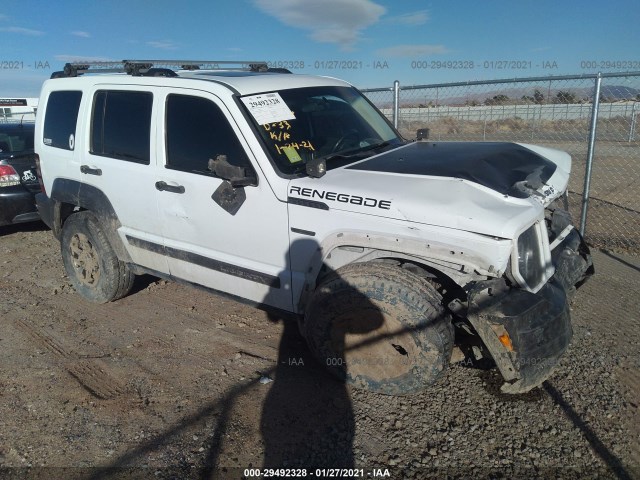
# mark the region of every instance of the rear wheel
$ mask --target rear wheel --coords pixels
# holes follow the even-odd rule
[[[135,276],[127,265],[118,259],[98,221],[92,213],[84,211],[71,215],[65,222],[62,228],[61,243],[61,251],[65,270],[75,289],[85,298],[96,303],[104,303],[118,299],[126,295],[131,289]]]
[[[346,265],[323,279],[307,305],[304,326],[305,335],[311,350],[319,361],[340,378],[356,387],[380,393],[398,395],[419,392],[437,380],[448,364],[453,346],[453,327],[449,315],[441,304],[441,298],[435,288],[418,275],[393,265],[375,262]]]

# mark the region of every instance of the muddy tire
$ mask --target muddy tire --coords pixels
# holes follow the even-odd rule
[[[452,351],[454,334],[450,316],[441,304],[441,298],[435,288],[419,276],[397,266],[376,262],[351,264],[339,269],[322,280],[307,305],[304,324],[305,337],[314,356],[334,374],[347,383],[359,388],[383,394],[398,395],[415,393],[423,390],[438,379],[448,365]]]
[[[94,215],[86,211],[71,215],[65,222],[62,229],[61,242],[61,250],[64,267],[69,278],[77,292],[89,301],[96,303],[106,303],[120,298],[126,295],[132,287],[135,276],[124,262],[119,261],[105,234]]]

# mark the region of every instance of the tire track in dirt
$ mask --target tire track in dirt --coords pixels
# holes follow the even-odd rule
[[[84,388],[97,398],[104,399],[112,399],[124,393],[126,389],[122,381],[115,376],[104,363],[96,359],[83,359],[69,346],[29,320],[19,319],[15,321],[16,326],[32,338],[36,344],[42,346],[57,357],[58,361],[80,384]]]
[[[258,311],[251,307],[227,301],[229,308],[220,308],[226,301],[217,296],[195,291],[191,288],[161,281],[117,302],[101,305],[86,303],[72,291],[52,295],[47,289],[27,281],[19,284],[7,284],[11,291],[6,291],[10,303],[7,307],[17,326],[36,343],[55,355],[57,362],[75,378],[83,388],[99,399],[113,399],[127,392],[134,394],[136,382],[152,382],[158,391],[164,390],[162,385],[171,384],[171,369],[179,370],[180,365],[171,359],[194,358],[193,366],[205,373],[214,369],[240,377],[254,374],[274,365],[278,356],[277,339],[267,335],[263,338],[243,322]],[[222,359],[234,359],[238,354],[254,358],[252,362],[246,361],[230,363]],[[120,375],[99,358],[112,359]],[[159,358],[168,360],[163,370],[157,368]],[[126,381],[122,375],[126,370]]]

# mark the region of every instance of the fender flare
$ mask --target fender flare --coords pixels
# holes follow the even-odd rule
[[[436,241],[431,242],[399,236],[378,235],[366,232],[350,231],[330,235],[323,239],[309,260],[309,267],[305,275],[305,285],[302,289],[300,297],[294,300],[299,312],[303,312],[309,297],[317,285],[317,281],[323,267],[328,267],[333,270],[352,262],[369,261],[379,258],[396,258],[423,264],[443,273],[461,286],[473,279],[483,279],[487,276],[499,276],[500,272],[493,272],[483,269],[480,260],[472,251],[458,252],[452,250],[450,246]],[[349,259],[344,261],[330,261],[334,253],[342,247],[354,248],[353,253],[348,255]],[[401,243],[402,249],[397,249]]]
[[[92,212],[99,221],[110,243],[119,259],[124,262],[131,263],[131,258],[117,232],[121,224],[113,207],[106,194],[95,186],[85,184],[76,180],[57,178],[53,183],[50,197],[53,202],[53,222],[52,229],[56,238],[60,238],[63,223],[67,215],[62,205],[70,205],[75,208]]]

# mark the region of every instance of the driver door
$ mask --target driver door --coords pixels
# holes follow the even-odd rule
[[[276,198],[260,170],[255,168],[256,163],[235,122],[224,104],[216,97],[205,92],[185,90],[184,94],[166,93],[161,113],[165,122],[157,121],[161,165],[156,185],[159,211],[162,219],[164,242],[170,273],[174,277],[258,302],[288,310],[292,310],[291,276],[287,261],[289,240],[288,235],[287,205]],[[236,198],[233,208],[216,193],[224,181],[214,176],[209,169],[209,160],[219,155],[225,155],[230,164],[251,169],[257,173],[257,185],[233,189],[228,184],[224,199]]]

